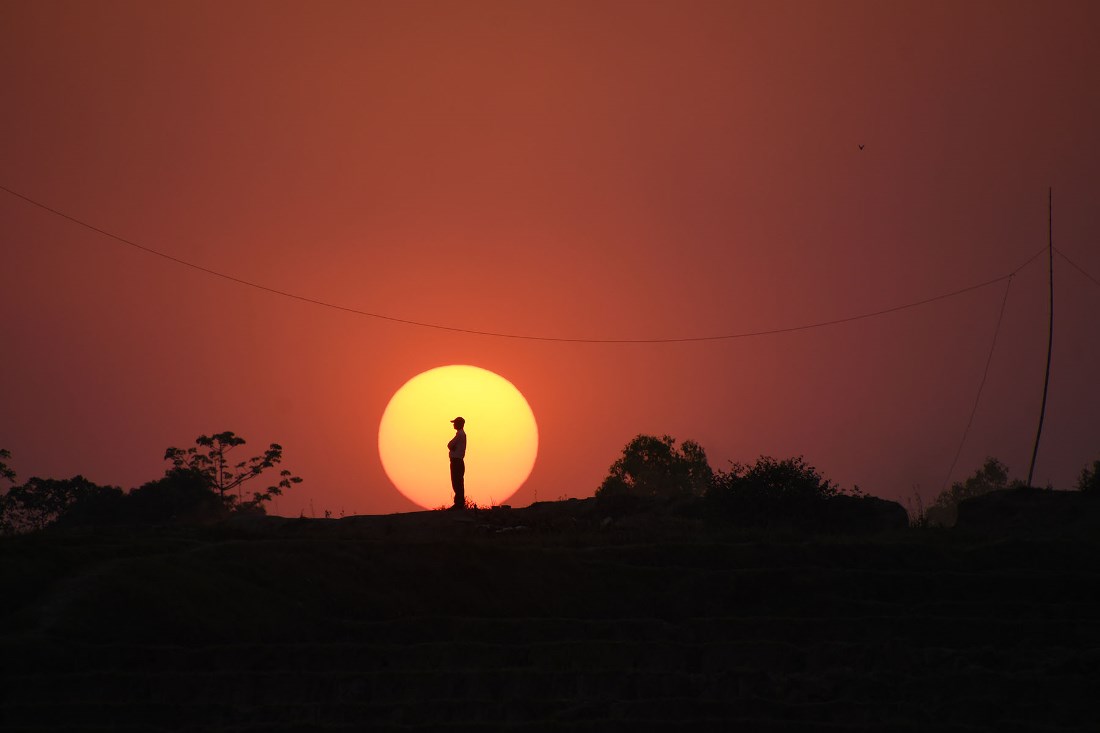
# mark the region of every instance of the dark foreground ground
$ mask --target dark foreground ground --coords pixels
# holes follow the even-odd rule
[[[578,521],[576,505],[563,504],[462,515],[440,512],[333,520],[256,520],[211,528],[55,532],[0,541],[0,730],[417,730],[644,731],[653,730],[836,731],[846,730],[1031,731],[1096,730],[1100,667],[1100,542],[1089,532],[898,531],[876,535],[840,536],[724,529],[690,519]]]

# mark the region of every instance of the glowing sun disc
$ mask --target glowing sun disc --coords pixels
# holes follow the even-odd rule
[[[455,434],[449,421],[458,416],[465,417],[467,438],[465,486],[466,498],[482,506],[504,503],[519,489],[533,469],[538,447],[538,431],[533,413],[525,398],[508,380],[488,370],[468,365],[450,365],[429,370],[410,379],[393,395],[384,412],[379,426],[378,449],[384,470],[397,489],[414,503],[426,508],[450,506],[453,500],[446,444]]]

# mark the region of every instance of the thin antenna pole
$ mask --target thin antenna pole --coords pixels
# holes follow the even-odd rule
[[[1048,347],[1044,388],[1037,432],[1030,464],[1027,483],[1029,487],[1032,486],[1033,474],[1038,451],[1045,413],[1049,384],[1051,361],[1053,329],[1054,299],[1053,276],[1052,206],[1052,189],[1048,187],[1048,260],[1049,282],[1049,308]]]

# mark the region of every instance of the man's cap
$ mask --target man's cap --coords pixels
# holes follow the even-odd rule
[[[465,423],[465,422],[464,418],[460,416],[450,421],[450,422],[461,425]]]

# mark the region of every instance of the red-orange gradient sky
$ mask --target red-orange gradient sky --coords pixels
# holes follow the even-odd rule
[[[116,234],[228,274],[354,308],[473,329],[580,338],[678,337],[777,328],[887,308],[1002,276],[1047,244],[1047,186],[1053,186],[1055,246],[1100,278],[1100,5],[1092,2],[392,2],[4,2],[0,3],[0,184]],[[376,442],[381,411],[401,383],[430,367],[463,362],[499,372],[524,392],[539,422],[541,445],[534,472],[511,503],[592,494],[625,443],[640,431],[696,439],[717,468],[763,455],[803,455],[831,479],[889,499],[940,491],[975,399],[1004,291],[1003,283],[893,315],[785,335],[678,345],[592,345],[503,340],[416,328],[330,311],[235,285],[128,248],[0,192],[0,438],[20,476],[86,477],[129,488],[162,475],[164,448],[189,445],[198,434],[233,429],[258,449],[275,440],[304,482],[272,508],[278,513],[379,513],[414,509],[382,472]],[[1025,477],[1041,398],[1046,342],[1046,268],[1041,258],[1015,276],[982,401],[952,479],[963,478],[991,454]],[[1070,489],[1083,465],[1100,457],[1100,287],[1056,256],[1057,315],[1050,401],[1035,482]],[[441,451],[452,432],[440,425]]]

